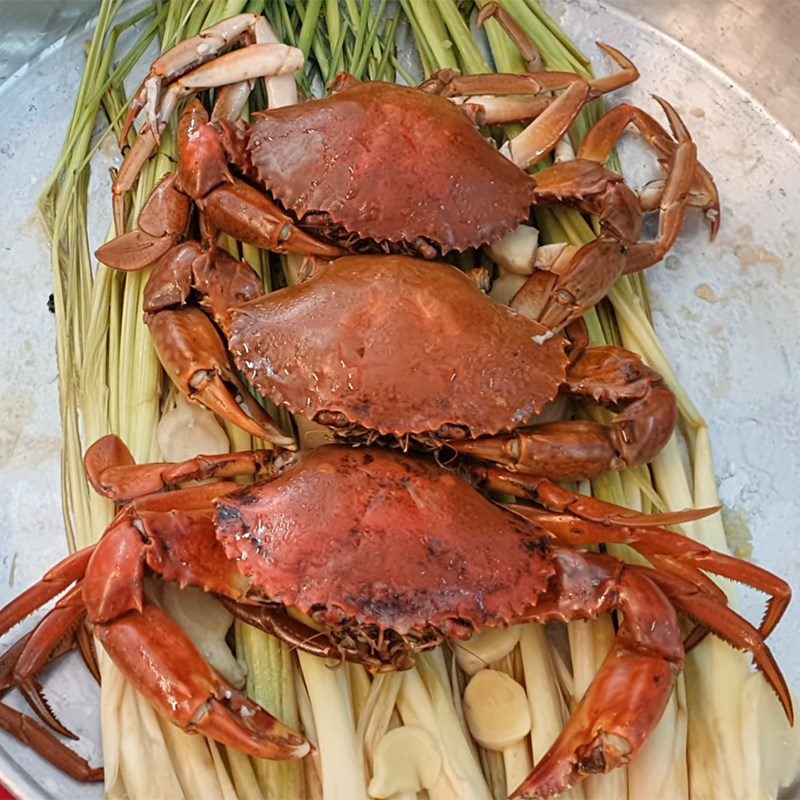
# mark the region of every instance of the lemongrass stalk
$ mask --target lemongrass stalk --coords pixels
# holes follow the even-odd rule
[[[479,758],[478,746],[474,741],[471,736],[464,712],[462,694],[467,682],[467,678],[459,668],[455,657],[451,657],[450,669],[447,676],[449,681],[453,706],[463,734],[475,759]]]
[[[630,288],[618,282],[609,292],[608,296],[618,316],[624,318],[631,337],[631,345],[645,356],[649,364],[663,376],[667,384],[676,396],[681,416],[692,426],[703,425],[703,420],[693,402],[681,385],[674,370],[671,366],[639,299],[635,296]]]
[[[322,0],[311,0],[307,9],[301,0],[295,0],[295,9],[301,21],[301,32],[309,30],[306,22],[310,17],[314,23],[311,29],[310,49],[313,53],[314,59],[319,76],[323,78],[330,70],[330,65],[327,53],[330,49],[329,44],[325,42],[325,35],[322,29],[318,24]],[[306,59],[306,70],[308,74],[311,66],[307,53],[303,52]],[[313,18],[316,12],[316,19]]]
[[[686,756],[688,719],[684,677],[682,673],[676,680],[675,690],[671,695],[661,719],[654,730],[628,764],[628,797],[661,800],[689,796],[688,765]],[[635,478],[638,472],[646,472],[646,467],[626,469],[619,475],[626,506],[637,511],[645,511],[643,502],[642,481]],[[647,560],[627,546],[609,546],[609,552],[630,562],[648,565]]]
[[[223,798],[224,794],[208,744],[203,738],[185,732],[173,724],[161,718],[159,722],[161,731],[167,746],[173,755],[172,762],[176,775],[186,798],[207,797]]]
[[[416,37],[418,33],[425,42],[433,60],[434,69],[459,68],[456,54],[446,26],[440,14],[438,6],[435,2],[427,2],[411,4],[408,0],[400,0],[409,19],[413,20],[412,25]]]
[[[210,752],[216,776],[220,786],[220,796],[221,800],[238,800],[237,792],[221,752],[221,746],[215,740],[207,740],[207,745]]]
[[[439,12],[441,19],[445,26],[451,42],[457,53],[462,70],[467,73],[484,73],[490,71],[489,66],[471,34],[468,26],[459,12],[454,0],[433,0]]]
[[[120,746],[121,728],[118,724],[125,687],[125,680],[121,673],[103,648],[97,648],[97,659],[101,677],[102,699],[100,708],[101,716],[101,732],[104,767],[105,790],[108,796],[124,796],[124,786],[120,770]]]
[[[152,800],[181,800],[185,797],[171,760],[154,711],[130,684],[125,684],[118,723],[120,727],[120,738],[124,745],[121,755],[120,768],[126,791],[130,797]]]
[[[311,702],[306,685],[300,670],[295,670],[294,675],[298,709],[303,731],[308,739],[312,742],[317,742],[318,739]],[[318,749],[303,760],[306,795],[307,800],[322,800],[322,771],[320,755]]]
[[[380,61],[378,63],[375,72],[375,80],[393,80],[393,75],[386,74],[391,57],[395,49],[395,42],[397,30],[401,17],[398,13],[391,20],[386,31],[382,44],[383,50]]]
[[[568,715],[564,700],[559,687],[558,677],[544,627],[538,624],[528,624],[523,627],[519,647],[531,719],[531,729],[530,738],[534,764],[538,762],[546,753],[561,731]],[[577,785],[563,795],[564,800],[583,800],[584,795],[582,785]]]
[[[239,750],[229,746],[225,751],[236,794],[239,800],[262,800],[263,795],[250,758]]]
[[[440,647],[426,653],[426,662],[430,667],[436,671],[440,682],[443,686],[449,686],[450,677],[447,666],[443,649]]]
[[[299,726],[299,718],[293,673],[292,655],[287,646],[274,637],[237,620],[235,624],[237,651],[245,653],[248,666],[246,686],[247,694],[284,723],[296,730]],[[303,790],[303,778],[302,765],[297,761],[270,761],[262,759],[254,759],[254,769],[265,798],[277,800],[287,797],[299,797]]]
[[[435,65],[438,60],[432,51],[416,17],[410,0],[398,0],[412,31],[425,76],[428,77],[437,67]],[[414,86],[416,82],[401,66],[396,57],[392,57],[392,62],[407,84]]]
[[[369,695],[371,687],[371,682],[366,670],[362,665],[350,663],[347,666],[349,680],[351,691],[351,698],[353,709],[354,719],[360,722],[361,717]]]
[[[461,726],[453,704],[448,684],[440,675],[438,670],[432,665],[429,654],[419,654],[416,670],[428,694],[431,708],[434,714],[443,743],[443,754],[446,762],[452,768],[456,786],[462,789],[462,796],[479,797],[488,789],[479,768],[475,761],[472,751],[463,735]]]
[[[368,29],[360,56],[354,66],[352,74],[360,80],[363,75],[367,61],[377,40],[377,36],[386,6],[387,0],[380,0],[374,19],[370,22],[369,5],[362,10],[362,17],[368,20]]]
[[[395,55],[391,55],[390,60],[397,73],[406,84],[412,86],[415,84],[415,80],[407,71],[399,61]]]
[[[316,38],[315,34],[320,15],[322,8],[322,0],[308,0],[306,5],[298,40],[298,46],[306,58],[307,58],[311,49],[312,43]],[[327,73],[327,63],[324,67],[321,61],[319,66]]]
[[[365,771],[356,736],[347,670],[331,669],[324,660],[301,651],[298,655],[313,711],[322,770],[323,796],[333,798],[341,797],[356,800],[367,797]]]
[[[676,682],[676,687],[658,725],[631,760],[628,766],[628,790],[630,798],[644,798],[655,800],[668,800],[690,797],[686,752],[688,719],[684,677],[680,675]]]
[[[443,732],[432,707],[431,700],[417,669],[413,669],[403,673],[401,685],[397,698],[397,707],[403,724],[423,728],[433,739],[441,751],[443,762],[442,771],[436,784],[428,790],[431,800],[449,800],[462,797],[489,798],[491,794],[480,769],[476,770],[480,776],[478,791],[470,785],[470,781],[451,763],[447,746],[447,734]],[[459,733],[463,736],[459,725]]]
[[[329,72],[325,78],[325,85],[329,84],[330,82],[340,70],[340,66],[343,56],[345,39],[347,35],[347,26],[342,26],[338,31],[336,38],[331,40],[331,59]]]
[[[503,775],[503,794],[507,795],[516,789],[533,769],[532,750],[530,744],[530,732],[523,738],[499,751],[502,757]],[[518,675],[516,675],[514,653],[518,648],[514,651],[496,662],[491,663],[489,668],[494,671],[505,674],[522,686],[523,677],[521,663]],[[507,719],[506,731],[509,725],[519,724],[516,718],[520,715],[512,707],[507,710],[498,708],[496,713]],[[492,785],[493,794],[497,795],[497,789]],[[530,719],[530,708],[526,713]]]
[[[748,671],[746,658],[715,637],[710,635],[686,657],[686,689],[689,711],[688,746],[690,792],[692,797],[703,799],[722,796],[734,798],[749,796],[741,793],[746,785],[740,730],[741,722],[741,698]],[[694,498],[685,473],[675,466],[680,463],[677,440],[674,436],[652,464],[658,490],[670,509],[692,507]],[[702,540],[702,531],[712,523],[702,520],[684,526],[685,532]]]
[[[392,714],[397,698],[401,683],[401,673],[393,673],[383,673],[376,675],[372,683],[362,711],[358,714],[357,737],[363,749],[365,762],[369,769],[374,760],[375,751],[380,741],[389,729]]]
[[[324,15],[328,33],[328,40],[333,44],[340,41],[340,38],[343,34],[343,29],[341,17],[341,9],[339,0],[325,0],[325,10]],[[335,55],[336,48],[334,47],[333,51]]]
[[[356,26],[352,57],[346,60],[354,69],[364,54],[367,37],[369,33],[369,25],[371,14],[371,7],[368,5],[362,9],[362,13],[358,14],[354,19]]]

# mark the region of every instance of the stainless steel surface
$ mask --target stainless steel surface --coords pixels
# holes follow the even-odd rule
[[[618,8],[666,33],[719,68],[765,106],[767,110],[796,136],[800,135],[800,57],[797,50],[797,43],[800,36],[800,0],[613,0],[606,5]]]
[[[798,61],[791,43],[800,37],[800,16],[797,2],[723,2],[719,0],[619,3],[685,41],[685,47],[613,7],[586,0],[547,3],[585,51],[595,54],[593,40],[613,42],[632,56],[643,73],[640,83],[619,96],[652,108],[651,91],[673,99],[691,126],[703,160],[719,180],[726,215],[718,241],[711,246],[696,219],[668,262],[650,271],[658,329],[682,380],[710,421],[723,501],[751,525],[755,559],[800,585],[797,478],[800,473],[800,423],[796,411],[800,385],[797,344],[800,339],[800,279],[797,210],[800,206],[800,149],[795,139],[727,76],[688,50],[695,47],[758,96],[788,128],[798,131]],[[59,438],[53,317],[45,310],[51,282],[47,245],[37,218],[36,201],[58,153],[80,76],[87,4],[23,0],[3,0],[0,7],[0,101],[0,173],[5,200],[0,206],[0,255],[6,302],[0,318],[0,509],[0,604],[32,582],[66,549],[59,513]],[[100,787],[77,787],[4,734],[0,734],[0,777],[23,797],[101,797]],[[48,693],[66,721],[83,737],[77,748],[98,762],[96,690],[77,664],[47,680]],[[795,690],[800,686],[800,606],[797,602],[775,638],[776,651]],[[623,155],[629,175],[643,180],[652,173],[652,162],[634,142],[626,142]],[[107,221],[109,208],[107,186],[97,189],[95,206]],[[746,609],[753,615],[759,601],[749,597]]]

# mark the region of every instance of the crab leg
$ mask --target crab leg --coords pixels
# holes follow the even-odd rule
[[[648,143],[664,157],[668,159],[677,147],[677,143],[653,117],[638,107],[623,103],[613,108],[601,117],[589,131],[581,144],[578,154],[579,158],[604,163],[629,124],[633,124]],[[712,177],[706,168],[698,162],[688,200],[689,204],[705,210],[711,221],[710,237],[712,241],[718,231],[720,220],[720,203],[718,191]],[[645,210],[654,210],[659,207],[652,197],[646,200],[643,196],[642,205]],[[665,188],[659,181],[658,201]],[[674,112],[669,106],[668,114],[671,119]]]
[[[623,612],[622,621],[613,646],[590,686],[557,739],[523,782],[510,796],[514,799],[544,798],[560,794],[590,774],[609,771],[625,763],[647,739],[660,720],[683,662],[682,636],[675,611],[663,593],[645,577],[606,556],[556,549],[557,578],[552,590],[552,600],[538,601],[530,616],[531,621],[546,622],[593,618],[618,608]]]
[[[168,580],[192,585],[236,599],[243,597],[249,585],[217,541],[211,510],[195,510],[194,490],[183,490],[170,513],[127,508],[97,546],[85,578],[84,599],[96,635],[119,668],[163,715],[188,732],[197,732],[257,757],[275,759],[299,758],[311,751],[307,740],[284,725],[217,675],[209,666],[180,627],[145,598],[142,581],[145,565]]]
[[[0,637],[52,598],[61,593],[71,585],[83,577],[94,549],[93,545],[69,555],[46,573],[42,579],[9,603],[0,612]]]
[[[323,243],[296,227],[291,218],[284,213],[261,192],[243,181],[233,177],[228,170],[224,140],[216,126],[210,124],[208,114],[199,101],[193,101],[187,107],[181,119],[178,135],[180,155],[178,179],[178,186],[194,199],[201,211],[207,239],[213,245],[218,229],[253,245],[277,252],[294,252],[333,258],[343,252],[339,248]],[[222,127],[231,142],[230,129]]]
[[[222,231],[240,240],[277,253],[295,253],[332,258],[342,255],[344,251],[339,247],[321,242],[296,226],[290,217],[283,212],[261,192],[242,180],[234,179],[232,184],[219,186],[197,203],[207,222],[216,230]]]
[[[592,478],[607,472],[651,461],[669,439],[677,421],[676,399],[659,374],[644,365],[635,354],[621,348],[609,346],[589,349],[569,367],[565,383],[566,393],[593,401],[622,412],[608,425],[592,421],[576,420],[540,424],[527,431],[519,431],[509,437],[498,436],[448,443],[458,452],[502,464],[510,469],[560,480]]]
[[[276,760],[300,758],[311,752],[311,745],[304,737],[282,723],[213,672],[204,661],[200,653],[178,625],[164,612],[152,605],[145,605],[140,613],[127,615],[112,623],[96,625],[95,632],[114,662],[158,711],[172,722],[190,733],[199,733],[254,757]]]
[[[88,449],[84,458],[84,468],[93,488],[101,495],[118,502],[122,502],[153,493],[160,492],[173,486],[192,481],[255,475],[270,466],[274,459],[274,452],[269,450],[257,450],[210,456],[199,455],[193,459],[182,462],[161,462],[137,465],[122,439],[114,435],[108,435],[98,440]]]
[[[665,101],[661,101],[677,138],[677,142],[663,131],[651,137],[654,148],[668,154],[667,176],[658,198],[660,214],[658,235],[654,241],[640,242],[642,227],[642,210],[636,195],[619,177],[601,165],[623,128],[628,117],[613,116],[607,128],[603,117],[592,130],[598,129],[586,151],[582,149],[579,158],[558,164],[535,175],[534,199],[539,204],[574,205],[584,212],[599,216],[602,232],[600,239],[573,253],[564,252],[548,272],[535,271],[510,303],[516,310],[537,320],[552,330],[557,330],[583,314],[605,295],[619,275],[640,270],[660,260],[673,245],[681,229],[686,212],[692,201],[692,185],[702,173],[696,161],[696,149],[679,117]],[[582,157],[588,154],[596,161]]]
[[[581,317],[607,294],[608,290],[625,271],[627,261],[625,249],[618,240],[612,237],[603,236],[578,249],[566,246],[548,269],[536,269],[508,303],[512,309],[556,332]]]
[[[304,62],[302,51],[297,48],[279,43],[267,43],[252,45],[224,54],[186,74],[172,83],[164,95],[155,114],[155,122],[151,116],[148,125],[160,134],[173,114],[180,100],[198,91],[254,80],[256,77],[290,75],[301,69]]]
[[[61,735],[74,740],[79,738],[63,725],[54,714],[45,697],[36,677],[52,659],[54,652],[64,640],[71,642],[77,627],[83,623],[86,613],[81,597],[82,588],[80,582],[66,594],[52,610],[47,613],[32,633],[18,657],[13,669],[13,683],[36,713],[48,726]]]
[[[160,119],[159,112],[165,87],[188,73],[198,73],[198,69],[208,62],[220,58],[220,53],[243,39],[258,44],[276,44],[277,40],[265,18],[255,14],[239,14],[203,30],[196,36],[183,41],[165,53],[152,64],[150,71],[134,97],[122,128],[121,141],[125,140],[134,121],[143,108],[147,106],[148,122],[151,129],[157,130]],[[248,79],[231,77],[225,84]],[[297,69],[302,67],[302,55]]]
[[[507,102],[496,96],[488,110],[470,95],[505,95],[538,94],[564,88],[563,93],[555,99],[548,99],[545,107],[525,129],[508,144],[512,161],[524,169],[531,167],[547,155],[571,125],[590,96],[590,85],[585,79],[575,73],[557,72],[461,76],[450,70],[433,77],[419,88],[428,91],[435,91],[445,97],[466,97],[465,107],[476,107],[481,110],[478,116],[485,124],[508,118],[511,108],[520,110],[519,119],[530,118],[531,104],[520,103],[520,98],[512,97]]]
[[[735,648],[750,652],[757,668],[763,674],[782,706],[790,725],[794,725],[794,712],[791,694],[778,665],[759,631],[725,604],[707,596],[691,583],[676,575],[667,574],[647,567],[631,565],[630,569],[647,576],[667,596],[674,607]]]
[[[661,260],[674,244],[682,226],[689,204],[690,193],[697,174],[697,155],[696,148],[685,125],[670,104],[659,97],[655,97],[664,110],[677,141],[669,155],[667,176],[659,206],[659,224],[657,238],[650,242],[637,242],[630,248],[625,273],[637,272]],[[712,223],[712,238],[715,231]]]
[[[116,235],[121,236],[125,231],[125,196],[133,186],[141,171],[156,147],[156,141],[154,133],[146,126],[139,134],[126,153],[112,186],[112,204]]]
[[[136,229],[124,234],[124,210],[121,202],[122,194],[114,194],[114,205],[115,227],[118,236],[100,247],[95,254],[98,259],[109,267],[125,271],[141,269],[155,262],[171,249],[188,228],[191,214],[191,203],[188,197],[175,187],[176,176],[170,172],[161,180],[148,199],[139,216]]]
[[[165,370],[177,387],[188,399],[197,402],[234,423],[252,435],[262,438],[286,449],[295,449],[294,440],[282,432],[280,428],[255,400],[230,365],[229,358],[218,332],[206,315],[196,308],[188,307],[180,310],[164,310],[150,316],[148,322],[157,354]]]
[[[752,563],[712,550],[699,542],[663,528],[615,523],[604,523],[576,518],[567,504],[557,503],[566,506],[563,512],[542,510],[521,504],[507,505],[508,509],[542,526],[561,543],[577,546],[611,543],[627,544],[664,571],[693,581],[700,575],[700,588],[718,601],[726,602],[726,595],[712,582],[704,581],[701,570],[725,577],[756,589],[769,595],[766,613],[758,631],[765,640],[779,623],[791,599],[791,589],[785,581]],[[572,494],[545,481],[537,493],[537,500]],[[585,498],[587,504],[592,504],[593,498]]]
[[[519,52],[529,72],[535,72],[543,69],[543,61],[539,50],[527,36],[511,14],[497,2],[487,2],[481,8],[476,21],[477,27],[482,28],[488,19],[495,18],[509,36]]]
[[[777,694],[791,720],[792,711],[787,687],[768,649],[757,631],[723,604],[700,593],[688,583],[672,576],[665,576],[647,568],[623,564],[606,556],[553,548],[558,577],[547,596],[536,604],[529,618],[542,622],[592,618],[619,607],[623,615],[614,645],[568,723],[545,756],[513,794],[512,798],[538,798],[559,794],[589,774],[608,771],[627,762],[654,730],[665,708],[684,657],[680,629],[673,604],[739,648],[750,650]]]
[[[491,125],[500,125],[515,122],[532,120],[540,116],[552,103],[552,99],[548,97],[529,97],[520,95],[509,97],[499,97],[491,95],[476,95],[468,97],[460,108],[472,114],[475,122],[478,126]]]
[[[181,99],[200,90],[214,88],[223,88],[220,107],[214,118],[228,118],[242,108],[244,85],[251,87],[254,79],[260,77],[280,81],[301,69],[304,62],[302,51],[278,42],[265,19],[256,15],[239,15],[223,22],[180,44],[157,60],[133,100],[122,129],[121,142],[125,141],[136,118],[146,104],[148,111],[148,120],[125,159],[113,188],[117,207],[122,208],[122,197],[132,186],[142,167],[158,144],[163,130]],[[242,34],[242,25],[253,30],[252,37],[256,43],[222,56],[218,53]],[[287,96],[287,86],[268,82],[269,99],[278,101]],[[220,28],[226,28],[225,34],[218,35]],[[229,91],[223,87],[239,84]]]
[[[250,625],[273,635],[293,649],[301,650],[321,658],[341,660],[342,656],[338,648],[322,633],[289,616],[285,611],[274,609],[269,606],[239,603],[220,595],[219,600],[234,616]]]
[[[96,768],[91,767],[88,762],[62,743],[45,728],[34,720],[3,703],[0,703],[0,727],[24,744],[32,748],[42,757],[75,780],[83,782],[97,782],[103,780],[104,774],[102,767]]]

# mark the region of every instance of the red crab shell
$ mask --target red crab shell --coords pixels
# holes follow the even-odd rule
[[[532,608],[556,571],[539,527],[500,509],[459,477],[425,460],[382,449],[355,449],[330,445],[318,449],[276,480],[256,483],[217,501],[217,531],[228,557],[236,561],[241,572],[269,598],[308,613],[319,607],[337,610],[360,625],[373,625],[402,634],[432,626],[446,629],[449,621],[466,622],[472,629],[508,623]]]
[[[550,335],[544,327],[487,298],[465,274],[448,264],[394,256],[346,256],[323,268],[316,276],[298,285],[272,293],[233,309],[228,344],[238,367],[263,395],[311,419],[321,412],[339,412],[353,425],[391,435],[436,433],[444,426],[457,426],[474,437],[514,429],[541,411],[557,394],[566,372],[565,340]]]
[[[438,246],[442,253],[476,247],[496,239],[530,216],[534,182],[486,141],[465,114],[446,99],[419,90],[381,81],[355,85],[326,98],[264,112],[247,132],[245,171],[299,218],[313,212],[322,212],[347,233],[379,243],[414,243],[419,237]]]

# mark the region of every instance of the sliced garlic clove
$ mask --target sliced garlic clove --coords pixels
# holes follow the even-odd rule
[[[518,625],[502,628],[489,628],[475,634],[469,639],[465,641],[453,641],[451,645],[454,651],[459,667],[468,675],[473,675],[509,654],[519,642],[522,628]]]
[[[489,296],[499,304],[508,305],[519,290],[525,283],[527,278],[519,275],[507,273],[509,274],[502,274],[493,281],[489,294]]]
[[[368,787],[369,795],[380,800],[404,793],[413,793],[431,788],[438,780],[442,767],[442,759],[439,747],[430,734],[422,728],[411,726],[402,726],[388,731],[378,744],[375,750],[373,766],[373,777]]]
[[[539,233],[536,228],[525,225],[519,225],[516,229],[488,247],[487,250],[490,256],[497,264],[501,275],[505,273],[528,276],[534,272],[534,261],[537,253]]]
[[[495,670],[485,669],[474,675],[465,689],[463,700],[463,707],[466,720],[473,738],[483,747],[490,750],[504,750],[510,747],[529,734],[531,727],[530,711],[525,691],[522,686],[506,674]]]
[[[227,435],[212,413],[198,404],[191,402],[181,395],[176,398],[176,406],[163,416],[157,426],[157,436],[163,460],[179,462],[193,458],[198,454],[211,455],[229,453],[230,445]]]

